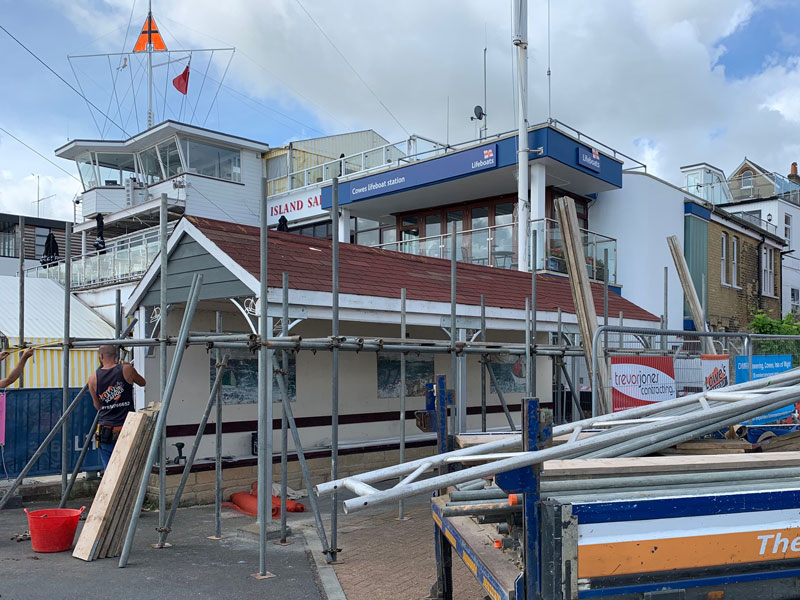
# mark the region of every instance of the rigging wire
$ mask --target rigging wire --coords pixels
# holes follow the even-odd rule
[[[384,103],[362,77],[355,68],[345,56],[338,48],[304,6],[300,0],[295,0],[311,21],[348,66],[367,89],[398,125],[407,135],[411,135],[398,119]]]
[[[9,131],[0,126],[0,131],[6,134],[49,163],[75,180],[82,184],[82,181],[53,161],[51,160],[41,153],[13,134]]]
[[[237,47],[237,51],[254,65],[291,92],[296,96],[304,100],[310,105],[315,107],[321,112],[327,115],[333,121],[339,124],[342,128],[346,129],[347,125],[311,98],[296,90],[270,70],[264,66],[242,49]],[[173,24],[189,30],[227,46],[233,45],[228,42],[192,27],[184,23],[179,23],[165,16],[161,16],[160,18]],[[162,22],[160,27],[172,37],[174,37],[166,28]],[[320,130],[315,129],[303,124],[303,126],[323,134]]]
[[[210,67],[214,54],[214,52],[212,51],[204,73],[201,83],[200,89],[198,93],[196,101],[192,110],[192,115],[189,122],[190,123],[194,120],[196,111],[200,100],[205,81],[208,76],[208,71]]]
[[[8,35],[13,40],[48,70],[72,90],[77,94],[85,99],[87,103],[104,116],[109,119],[110,122],[119,129],[127,136],[130,136],[124,128],[123,128],[114,121],[83,94],[53,69],[42,59],[17,38],[0,23],[0,29]]]
[[[110,112],[112,100],[116,94],[116,85],[119,74],[119,67],[115,75],[111,69],[110,55],[108,57],[109,68],[112,75],[112,95],[109,99],[107,110],[107,112]],[[125,34],[122,46],[121,52],[124,52],[126,47],[136,3],[136,0],[134,0],[132,5],[128,23],[125,29]],[[122,120],[121,110],[118,110],[118,118]],[[103,131],[104,133],[106,124],[104,124]],[[122,58],[120,55],[119,59],[121,62]],[[118,108],[119,106],[119,101],[117,100]]]
[[[71,58],[68,56],[67,58],[77,84],[81,90],[81,95],[84,99],[88,110],[91,117],[96,127],[101,138],[103,137],[103,133],[98,123],[94,113],[91,109],[88,99],[83,93],[83,89],[72,62]]]
[[[223,82],[226,76],[231,63],[235,53],[235,48],[231,53],[229,60],[218,86],[213,98],[207,114],[203,122],[204,127],[212,110],[216,101]],[[219,115],[218,117],[218,128],[219,126]]]

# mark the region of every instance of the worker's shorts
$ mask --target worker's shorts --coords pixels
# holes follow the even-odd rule
[[[108,466],[108,464],[115,446],[115,443],[110,444],[106,443],[99,443],[98,446],[104,471]]]

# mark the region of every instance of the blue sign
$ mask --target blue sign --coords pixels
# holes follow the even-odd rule
[[[494,168],[497,164],[497,144],[493,143],[461,152],[457,152],[434,160],[430,160],[344,183],[340,187],[339,204],[345,204],[414,187]],[[330,208],[330,202],[323,198],[323,208]]]
[[[752,379],[756,380],[766,378],[793,368],[792,355],[764,355],[762,356],[752,356]],[[794,410],[794,403],[751,420],[749,425],[759,425],[776,422],[790,416]],[[750,356],[737,356],[735,360],[735,380],[737,384],[750,381],[750,370],[749,366]]]
[[[577,161],[579,165],[596,172],[600,172],[601,168],[600,153],[595,149],[589,150],[581,146],[578,146],[577,151],[578,157]]]

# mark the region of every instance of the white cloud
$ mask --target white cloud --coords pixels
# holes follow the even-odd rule
[[[706,160],[730,171],[746,154],[769,168],[784,171],[800,156],[800,66],[796,59],[766,64],[762,72],[746,79],[728,80],[718,61],[725,51],[724,37],[743,28],[764,3],[742,0],[676,1],[618,0],[606,2],[567,0],[551,3],[552,116],[648,164],[652,173],[681,184],[679,165]],[[491,133],[515,128],[511,54],[510,5],[506,0],[409,0],[398,2],[302,0],[309,12],[408,131],[443,140],[446,134],[445,111],[450,96],[450,141],[472,139],[477,127],[469,121],[473,106],[483,102],[481,52],[487,39],[489,51],[488,121]],[[246,1],[197,0],[155,3],[155,18],[168,39],[175,34],[186,48],[234,44],[238,50],[226,80],[238,90],[285,111],[299,105],[316,115],[326,132],[371,127],[394,141],[406,135],[340,58],[294,0]],[[547,5],[545,0],[531,0],[529,10],[530,64],[530,118],[533,123],[547,118]],[[95,0],[90,10],[103,15],[105,29],[124,27],[130,14],[130,0]],[[74,3],[59,0],[55,4],[79,28],[90,33],[96,22]],[[238,122],[234,100],[226,100],[228,113],[222,121],[243,135],[250,124]],[[97,48],[118,51],[123,33],[102,36]],[[137,5],[131,28],[137,31],[145,17]],[[20,178],[32,169],[2,165]]]
[[[39,198],[44,198],[39,207],[39,216],[46,218],[71,221],[73,216],[72,198],[82,189],[78,182],[26,148],[14,139],[0,132],[0,212],[36,216],[37,181],[35,176],[39,174]],[[16,130],[11,132],[46,156],[52,155],[52,149],[63,143],[63,139],[43,132],[29,130]],[[53,162],[59,161],[68,172],[75,167],[68,162],[53,158]]]

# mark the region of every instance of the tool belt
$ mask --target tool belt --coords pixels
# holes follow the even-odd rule
[[[122,426],[114,426],[98,425],[96,433],[96,439],[99,444],[114,444],[117,440],[122,429]]]

